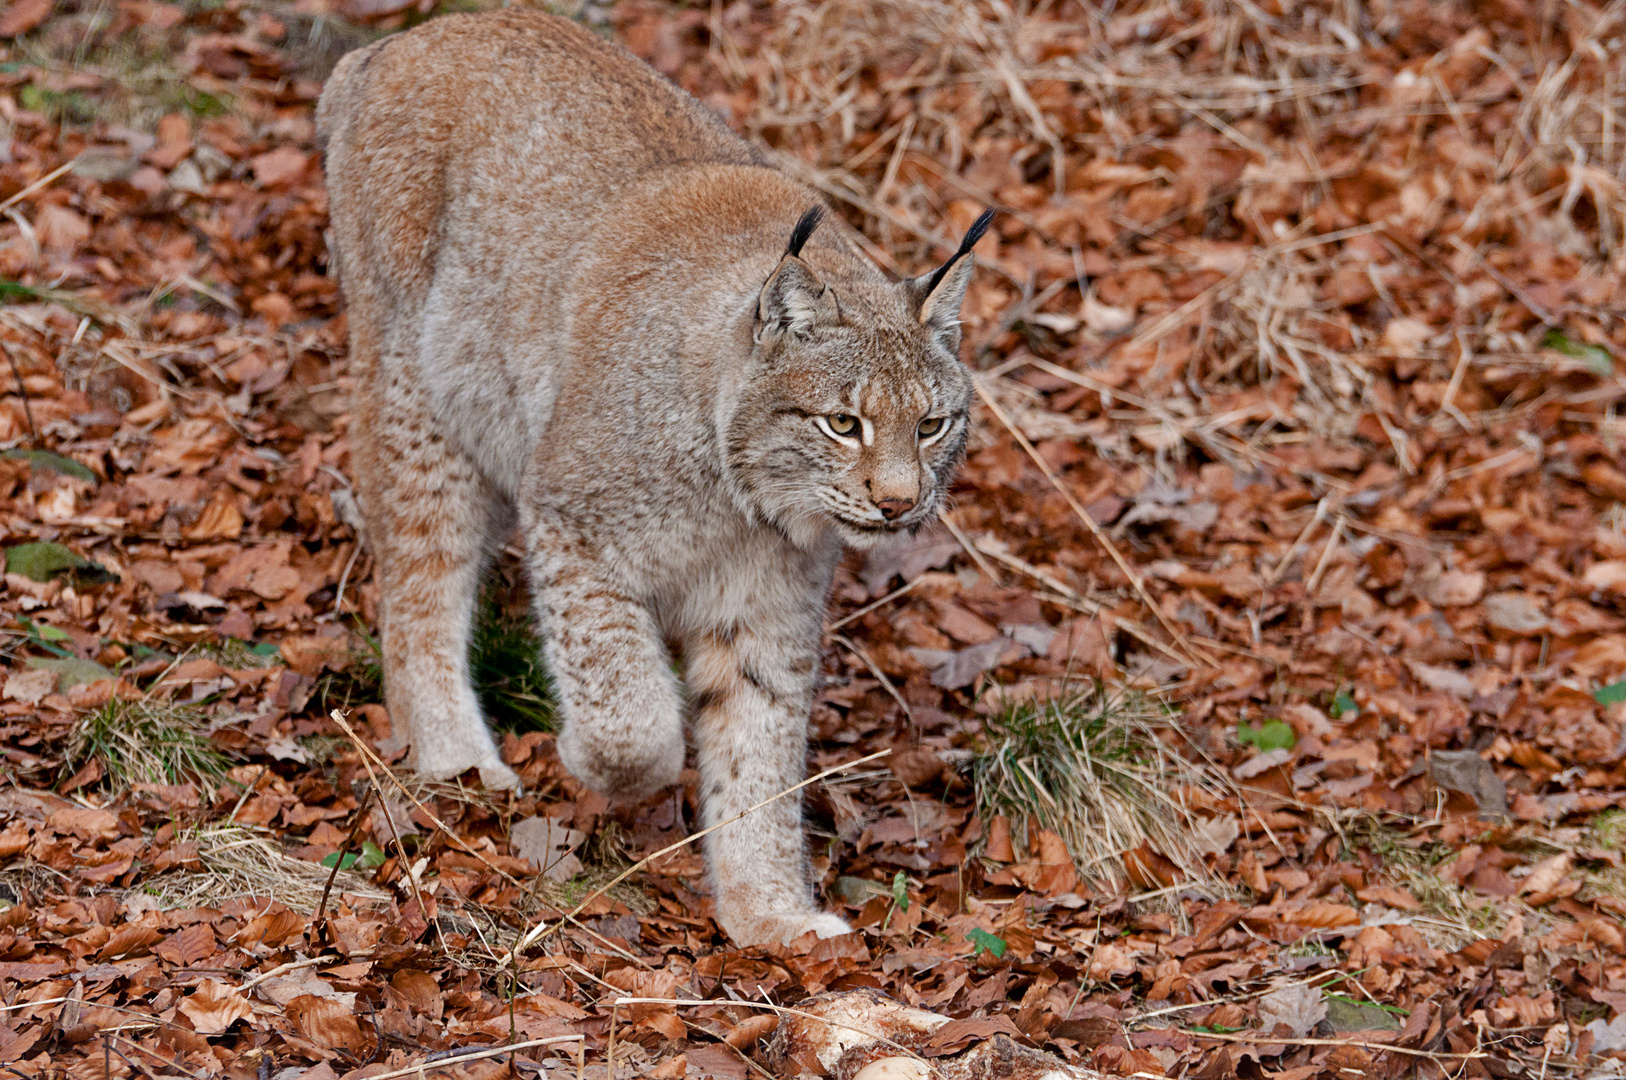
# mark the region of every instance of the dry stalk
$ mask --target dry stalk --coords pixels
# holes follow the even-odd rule
[[[1310,537],[1325,519],[1329,506],[1330,497],[1321,499],[1318,503],[1310,521],[1304,528],[1286,552],[1280,559],[1266,579],[1266,588],[1274,586],[1281,578],[1292,561],[1308,541]]]
[[[953,520],[948,513],[940,509],[938,515],[941,521],[983,574],[995,585],[1001,584],[1000,578],[991,565],[983,558],[982,554]]]
[[[1109,537],[1077,501],[1027,439],[1014,425],[1008,416],[979,380],[974,385],[979,396],[1023,449],[1050,483],[1062,496],[1077,517],[1125,575],[1142,601],[1177,644],[1187,659],[1201,666],[1212,668],[1220,666],[1214,659],[1194,648],[1150,596],[1141,577],[1121,553]]]
[[[3,211],[35,194],[72,169],[78,159],[73,159],[46,174],[0,203],[0,211]]]
[[[177,871],[155,878],[148,888],[158,888],[157,897],[164,909],[214,905],[227,898],[245,896],[275,897],[292,909],[307,913],[314,912],[330,869],[287,855],[272,838],[239,826],[205,827],[195,834],[203,867],[201,871]],[[368,900],[386,901],[389,894],[372,888],[364,878],[351,871],[341,871],[339,882],[345,893]]]
[[[914,719],[912,710],[907,701],[886,674],[864,650],[846,636],[838,633],[831,637],[860,660],[900,707],[906,717],[912,724]]]
[[[1353,1047],[1393,1053],[1438,1061],[1482,1059],[1490,1055],[1478,1050],[1465,1053],[1413,1049],[1374,1041],[1307,1038],[1276,1037],[1263,1032],[1253,1033],[1234,1033],[1189,1032],[1193,1037],[1201,1039],[1214,1039],[1229,1042],[1301,1046]]]
[[[282,975],[290,971],[337,961],[342,958],[334,954],[292,961],[281,964],[248,980],[236,989],[241,993],[245,993],[264,982]]]
[[[899,588],[847,615],[831,623],[828,630],[833,632],[880,608],[913,590],[923,579],[918,577]]]
[[[428,909],[424,903],[417,879],[411,870],[411,861],[389,809],[387,800],[380,797],[379,804],[391,831],[398,855],[398,864],[407,880],[420,914],[427,919]],[[367,755],[363,755],[362,763],[368,774],[372,790],[381,790],[376,773]]]
[[[523,1042],[485,1048],[477,1051],[445,1057],[431,1062],[427,1061],[400,1069],[372,1076],[368,1080],[397,1080],[402,1077],[421,1075],[427,1070],[445,1068],[521,1050],[570,1042],[576,1042],[584,1047],[586,1037],[580,1034],[531,1040]],[[582,1076],[583,1063],[582,1059],[583,1051],[578,1049],[578,1080]]]
[[[1094,617],[1108,608],[1106,604],[1081,594],[989,541],[985,539],[976,542],[979,551],[1040,582],[1055,593],[1055,597],[1040,597]],[[1148,646],[1162,653],[1177,663],[1186,663],[1186,658],[1155,637],[1142,623],[1114,615],[1114,625]],[[1218,646],[1220,643],[1209,640],[1205,644]]]
[[[1347,523],[1346,515],[1340,514],[1336,520],[1333,529],[1311,574],[1305,583],[1306,595],[1313,595],[1319,584],[1332,556],[1337,549]]]
[[[919,1054],[900,1044],[865,1028],[833,1020],[805,1011],[764,1002],[736,999],[723,1002],[730,1006],[768,1010],[783,1016],[792,1016],[816,1021],[831,1027],[856,1032],[916,1060],[925,1061]],[[624,997],[613,999],[610,1028],[606,1057],[613,1062],[619,1006],[627,1005],[649,1004],[675,1007],[716,1006],[720,1002],[708,999],[691,1000],[660,998]],[[381,1077],[371,1080],[385,1080]]]
[[[372,798],[373,788],[370,787],[364,794],[356,813],[356,819],[344,844],[337,854],[332,870],[326,881],[313,921],[321,945],[327,945],[327,924],[325,912],[332,886],[343,863],[344,857],[356,842],[364,823],[364,813]]]

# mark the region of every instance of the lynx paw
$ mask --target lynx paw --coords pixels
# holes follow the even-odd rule
[[[494,791],[505,790],[519,790],[522,785],[520,778],[511,768],[499,762],[482,763],[479,768],[482,785],[488,790]]]
[[[560,760],[571,773],[589,787],[611,799],[632,802],[639,801],[677,782],[684,763],[684,747],[680,728],[667,732],[648,730],[640,731],[636,739],[620,740],[590,725],[567,724],[557,743]]]
[[[768,913],[752,916],[734,917],[719,915],[719,921],[730,938],[739,946],[778,944],[787,943],[811,931],[822,939],[851,933],[851,927],[841,918],[830,912],[800,912]]]
[[[433,753],[426,748],[416,748],[413,763],[414,770],[426,778],[441,780],[454,778],[471,768],[478,768],[483,786],[490,790],[516,790],[522,785],[519,776],[501,761],[497,750],[488,743],[487,747],[437,748]]]

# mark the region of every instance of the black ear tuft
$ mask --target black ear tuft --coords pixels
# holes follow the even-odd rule
[[[927,280],[924,287],[920,292],[928,297],[948,272],[962,257],[966,256],[985,234],[997,214],[995,210],[987,209],[979,216],[967,232],[955,254],[934,272]]]
[[[821,222],[825,212],[823,206],[815,205],[806,211],[799,219],[792,232],[785,254],[791,257],[800,257],[800,253],[806,243]]]

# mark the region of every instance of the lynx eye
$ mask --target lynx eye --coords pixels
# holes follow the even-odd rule
[[[829,414],[825,419],[826,424],[835,435],[848,436],[855,434],[861,426],[858,418],[849,414]]]
[[[918,436],[923,439],[930,438],[942,431],[945,424],[945,419],[940,417],[933,417],[922,421],[917,428]]]

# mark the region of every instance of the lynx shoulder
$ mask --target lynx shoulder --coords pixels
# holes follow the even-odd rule
[[[386,704],[419,772],[444,778],[477,768],[487,786],[516,786],[483,721],[466,662],[475,598],[485,564],[517,527],[563,720],[560,759],[582,781],[612,796],[637,800],[674,782],[684,763],[684,715],[691,716],[706,825],[729,822],[706,838],[719,922],[741,943],[846,931],[812,896],[795,797],[771,799],[801,781],[826,592],[842,545],[868,546],[931,520],[963,455],[972,385],[958,358],[958,314],[986,214],[949,262],[925,277],[892,282],[861,254],[839,222],[822,225],[818,196],[770,167],[714,115],[627,53],[562,19],[514,8],[482,16],[449,15],[346,56],[317,108],[330,192],[333,254],[350,310],[353,471],[381,590]],[[682,686],[665,643],[681,648]]]

